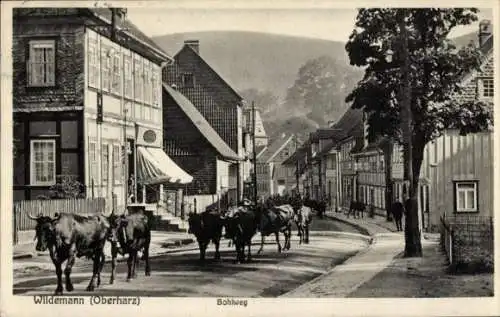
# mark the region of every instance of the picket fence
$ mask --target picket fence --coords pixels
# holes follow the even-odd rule
[[[14,233],[24,230],[34,230],[36,225],[36,221],[29,219],[28,214],[35,216],[41,215],[53,217],[55,213],[74,213],[84,215],[94,214],[98,213],[105,212],[106,202],[106,198],[98,197],[100,198],[86,199],[67,199],[45,200],[30,200],[16,201],[13,205],[14,209],[13,211]]]

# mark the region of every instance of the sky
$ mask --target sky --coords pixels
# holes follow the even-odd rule
[[[155,36],[175,33],[209,31],[247,31],[262,32],[285,35],[309,37],[330,40],[346,42],[353,28],[356,16],[358,10],[349,8],[278,8],[240,8],[236,9],[216,8],[207,9],[199,8],[176,8],[155,7],[151,8],[128,8],[128,18],[149,36]],[[453,37],[476,31],[478,27],[477,23],[464,27],[456,28],[450,36]],[[491,9],[482,10],[478,15],[480,20],[485,19],[493,20],[493,15]]]

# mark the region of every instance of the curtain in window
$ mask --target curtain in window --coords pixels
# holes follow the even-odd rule
[[[39,141],[33,141],[32,146],[32,150],[33,154],[32,159],[33,169],[32,178],[33,176],[32,183],[35,184],[49,184],[55,182],[55,142],[52,140],[41,140]]]
[[[42,41],[30,43],[30,55],[27,66],[28,72],[28,84],[35,86],[45,86],[54,85],[55,81],[55,63],[54,50],[55,46],[53,41],[43,42]]]

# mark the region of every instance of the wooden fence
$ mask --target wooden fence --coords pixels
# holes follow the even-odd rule
[[[101,198],[87,199],[68,199],[46,200],[27,200],[14,202],[13,207],[14,236],[16,242],[16,232],[23,230],[34,230],[36,225],[36,221],[29,219],[27,215],[30,214],[36,216],[41,214],[45,216],[54,216],[55,213],[75,213],[85,215],[105,212],[106,202],[105,198],[99,197]]]

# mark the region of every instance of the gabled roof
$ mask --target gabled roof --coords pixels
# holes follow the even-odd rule
[[[367,146],[356,151],[352,150],[351,152],[352,154],[361,155],[372,152],[382,152],[384,147],[391,140],[387,137],[378,137],[377,140],[370,142]]]
[[[203,116],[189,100],[184,95],[172,88],[167,84],[163,84],[163,87],[166,91],[174,100],[180,108],[187,116],[198,130],[223,158],[231,160],[242,160],[222,139],[206,120]]]
[[[260,156],[264,153],[266,148],[268,147],[266,146],[256,146],[256,157],[258,160]]]
[[[302,159],[306,154],[306,148],[304,147],[298,148],[295,152],[282,162],[282,165],[290,165],[295,164],[296,161]]]
[[[185,43],[183,47],[174,57],[175,60],[179,54],[183,51],[186,50],[190,50],[196,56],[197,56],[200,61],[223,83],[226,85],[226,86],[232,93],[235,97],[242,101],[244,100],[239,93],[234,90],[232,86],[228,84],[228,82],[221,77],[219,73],[217,73],[199,53],[190,46],[186,44]]]
[[[276,140],[269,145],[265,151],[261,156],[259,160],[262,162],[269,162],[284,149],[293,138],[293,135],[283,135],[282,137]]]
[[[314,132],[311,133],[310,137],[312,142],[316,142],[320,140],[321,139],[330,139],[332,138],[341,139],[346,136],[345,135],[345,131],[344,130],[332,127],[333,128],[324,128],[318,129]]]
[[[169,55],[158,45],[149,37],[146,35],[136,26],[129,20],[125,18],[124,20],[117,19],[116,24],[123,29],[123,32],[134,38],[145,45],[153,49],[158,53],[169,60],[174,59]],[[110,8],[89,8],[88,10],[107,22],[111,23],[112,16],[112,12]]]

